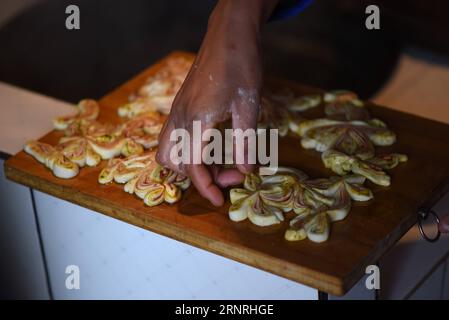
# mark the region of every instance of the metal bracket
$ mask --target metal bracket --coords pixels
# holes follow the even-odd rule
[[[417,217],[419,230],[422,237],[427,241],[432,243],[437,242],[441,235],[439,228],[440,221],[438,215],[433,210],[426,208],[421,208],[418,212],[418,213]],[[429,213],[431,215],[436,223],[437,233],[433,238],[428,237],[425,232],[422,223],[429,217]]]

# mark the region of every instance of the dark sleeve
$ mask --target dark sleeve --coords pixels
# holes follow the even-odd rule
[[[297,0],[291,1],[285,0],[281,0],[278,5],[275,9],[270,18],[269,21],[280,20],[289,18],[294,16],[300,13],[314,1],[312,0]]]

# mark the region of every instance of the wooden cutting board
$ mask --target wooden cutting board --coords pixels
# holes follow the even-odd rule
[[[122,191],[123,185],[99,185],[96,178],[106,162],[95,168],[83,168],[75,179],[62,180],[55,177],[44,166],[22,151],[5,162],[5,173],[9,179],[85,207],[149,230],[298,282],[335,295],[343,295],[363,276],[367,265],[375,264],[390,247],[416,222],[417,210],[422,205],[431,205],[447,191],[447,180],[449,176],[449,125],[369,104],[369,108],[373,116],[384,120],[398,136],[398,143],[381,151],[393,151],[408,154],[409,162],[389,171],[392,177],[392,186],[387,188],[366,183],[374,191],[375,198],[368,202],[356,203],[346,219],[333,224],[329,241],[319,244],[308,241],[290,242],[284,240],[284,232],[287,227],[287,222],[267,228],[258,227],[247,221],[237,223],[230,221],[227,214],[228,204],[220,208],[213,207],[192,188],[186,192],[181,202],[175,205],[163,205],[151,208],[145,206],[143,201]],[[332,172],[324,168],[317,152],[303,149],[298,138],[290,136],[280,140],[280,165],[300,168],[314,178],[332,176]],[[194,55],[176,51],[98,101],[101,106],[100,121],[119,122],[116,111],[145,80],[160,69],[166,59],[177,56],[183,56],[193,60]],[[317,93],[322,91],[281,80],[268,80],[268,86],[287,86],[299,94]],[[55,145],[63,133],[52,131],[40,140]]]

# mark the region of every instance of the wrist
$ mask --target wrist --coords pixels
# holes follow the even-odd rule
[[[222,16],[235,21],[249,21],[254,24],[257,28],[261,28],[269,18],[280,0],[219,0],[210,17],[213,19],[218,16]]]
[[[238,1],[228,0],[220,0],[211,15],[209,19],[207,30],[204,40],[203,45],[206,43],[209,48],[214,47],[219,50],[228,51],[228,49],[235,50],[243,48],[247,50],[259,50],[260,45],[261,27],[262,24],[260,19],[261,11],[261,6],[262,0],[256,0],[258,4],[257,6],[253,0]]]
[[[219,0],[212,13],[209,18],[209,27],[218,24],[228,23],[236,27],[242,27],[245,29],[251,28],[250,29],[259,31],[271,15],[279,0]]]

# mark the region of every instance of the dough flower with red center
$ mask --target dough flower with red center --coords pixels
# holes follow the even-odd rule
[[[350,156],[335,150],[327,150],[322,155],[322,160],[326,168],[328,168],[340,175],[345,175],[351,172],[365,177],[372,182],[378,185],[385,186],[389,186],[391,181],[390,176],[383,171],[385,169],[391,169],[398,165],[399,163],[407,161],[407,156],[402,154],[394,154],[375,157],[364,161],[356,157]]]
[[[52,171],[55,176],[59,178],[65,179],[69,179],[75,177],[79,172],[79,168],[77,164],[71,161],[61,152],[57,150],[52,146],[48,144],[36,141],[31,141],[26,143],[24,147],[24,151],[34,157],[38,161],[43,164]]]
[[[190,185],[190,179],[179,174],[167,168],[164,168],[155,163],[155,167],[151,166],[141,171],[132,179],[126,183],[124,188],[126,192],[136,194],[139,198],[143,199],[145,204],[149,206],[155,206],[164,202],[172,204],[179,201],[182,195],[182,191],[187,189]]]
[[[279,168],[276,174],[271,176],[261,176],[254,174],[247,174],[245,178],[243,188],[233,188],[230,192],[230,197],[231,205],[229,209],[229,216],[232,221],[241,221],[248,219],[254,224],[260,226],[267,226],[279,223],[284,220],[283,212],[288,212],[292,210],[295,203],[296,189],[298,182],[306,179],[307,177],[302,171],[286,168]]]
[[[143,155],[135,155],[125,158],[114,158],[109,160],[107,166],[100,172],[98,180],[100,184],[106,184],[112,182],[113,180],[118,183],[125,183],[134,178],[137,174],[146,169],[153,163],[154,159],[154,155],[150,154],[145,154]]]
[[[299,126],[297,133],[302,137],[301,142],[302,146],[307,149],[314,149],[320,152],[332,149],[339,151],[351,156],[356,156],[361,159],[368,159],[374,156],[375,152],[374,146],[388,146],[393,144],[396,140],[396,136],[394,132],[384,127],[374,126],[362,121],[356,121],[346,122],[328,119],[317,119],[302,122]]]

